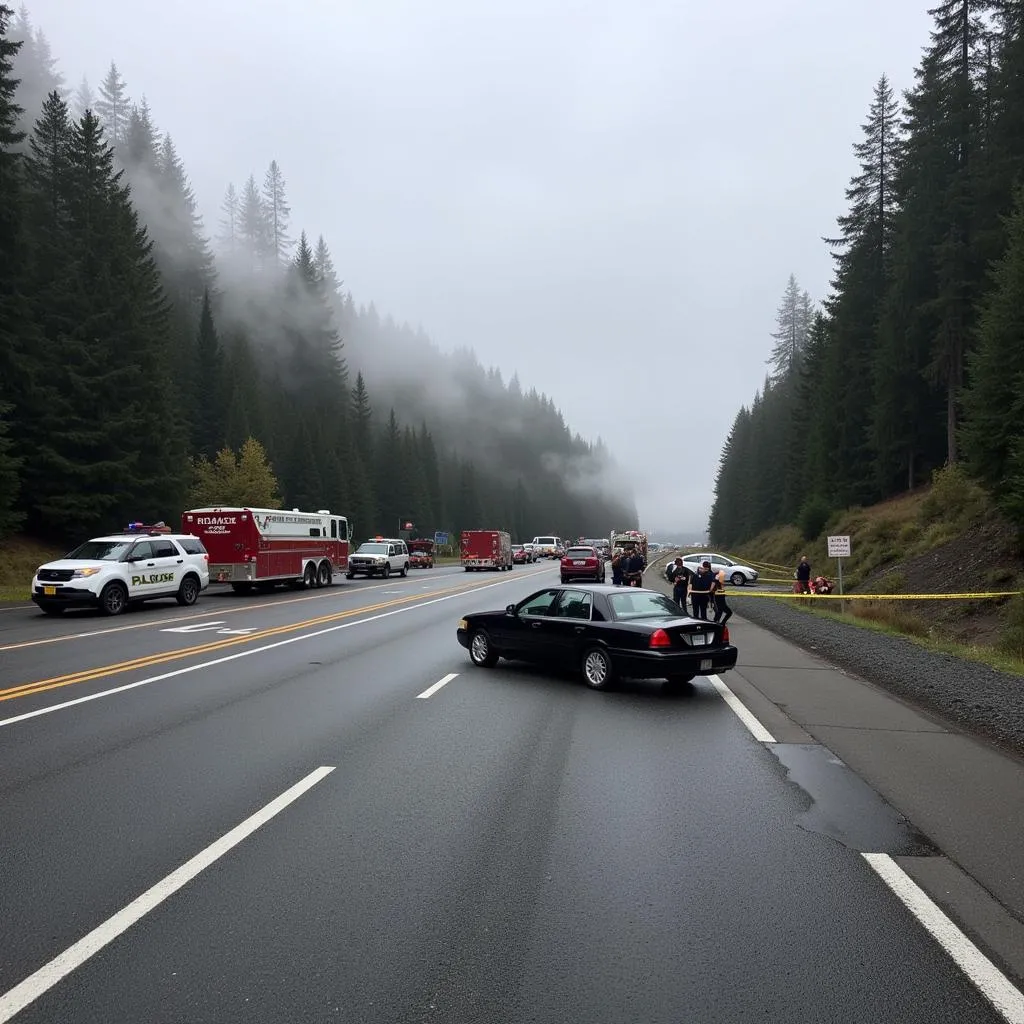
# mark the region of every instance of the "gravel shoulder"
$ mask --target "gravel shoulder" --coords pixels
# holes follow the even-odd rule
[[[990,739],[1017,755],[1024,756],[1024,678],[938,652],[930,651],[902,638],[819,617],[772,598],[743,598],[741,588],[729,589],[734,624],[744,618],[780,636],[799,647],[944,719],[962,729]],[[670,593],[668,582],[652,573],[645,580],[647,586]]]

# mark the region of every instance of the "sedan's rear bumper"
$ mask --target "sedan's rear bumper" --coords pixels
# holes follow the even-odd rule
[[[730,670],[736,666],[738,649],[730,644],[707,649],[651,651],[610,650],[616,671],[626,678],[651,679],[690,675],[709,675]]]

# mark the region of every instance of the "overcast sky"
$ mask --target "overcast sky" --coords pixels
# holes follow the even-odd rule
[[[86,73],[94,88],[115,59],[134,98],[148,97],[157,125],[174,136],[212,232],[224,189],[278,159],[286,178],[294,232],[324,233],[344,282],[358,301],[423,327],[442,348],[471,345],[483,360],[552,395],[574,430],[605,438],[633,481],[642,526],[653,529],[703,529],[721,447],[739,405],[748,403],[763,379],[775,313],[790,271],[817,301],[827,292],[832,263],[820,238],[832,234],[854,164],[851,152],[878,76],[885,71],[899,90],[908,86],[929,30],[926,0],[638,0],[627,2],[446,0],[202,0],[33,0],[29,13],[46,34],[71,87]]]

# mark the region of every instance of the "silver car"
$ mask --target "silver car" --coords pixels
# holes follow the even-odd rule
[[[759,574],[756,569],[734,561],[721,554],[713,553],[702,553],[683,556],[684,566],[695,573],[704,561],[710,561],[713,574],[724,570],[727,580],[735,586],[752,585],[757,583]],[[669,565],[674,564],[674,559],[665,566],[666,573]]]

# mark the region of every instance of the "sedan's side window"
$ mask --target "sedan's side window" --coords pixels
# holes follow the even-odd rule
[[[540,593],[529,599],[523,604],[519,606],[519,614],[524,615],[542,616],[550,614],[552,607],[560,592],[557,588]]]
[[[583,620],[590,620],[592,595],[584,591],[565,591],[556,613],[559,617]]]
[[[732,564],[725,559],[717,556],[716,556],[711,559],[713,565],[720,565],[727,566]]]

